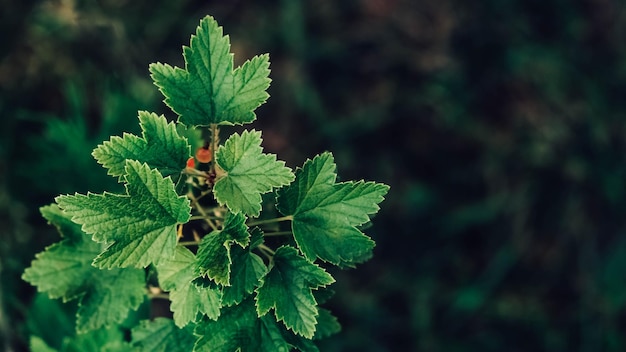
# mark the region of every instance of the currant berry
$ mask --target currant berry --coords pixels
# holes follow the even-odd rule
[[[193,157],[191,157],[187,160],[186,165],[186,167],[189,168],[195,168],[195,161]]]
[[[210,148],[201,147],[203,148],[197,148],[195,155],[196,159],[201,163],[207,163],[211,162],[212,158],[212,154]]]

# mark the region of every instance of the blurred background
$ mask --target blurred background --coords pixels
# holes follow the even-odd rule
[[[124,131],[138,133],[137,110],[155,111],[174,119],[149,77],[148,64],[157,61],[183,66],[182,49],[203,16],[212,14],[230,35],[236,65],[257,54],[270,53],[272,82],[269,101],[257,110],[258,119],[249,127],[264,130],[264,147],[294,168],[324,149],[335,153],[340,179],[369,179],[390,184],[392,189],[367,233],[377,241],[374,258],[353,270],[334,272],[336,295],[328,304],[343,325],[343,332],[319,343],[323,351],[626,351],[626,2],[615,0],[374,0],[258,1],[0,0],[0,350],[26,351],[30,334],[41,336],[51,347],[58,347],[63,336],[73,334],[71,308],[41,296],[19,278],[36,253],[60,238],[37,211],[60,193],[117,191],[121,188],[89,155],[97,144]]]

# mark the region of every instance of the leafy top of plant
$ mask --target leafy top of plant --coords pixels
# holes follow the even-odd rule
[[[250,123],[256,118],[254,110],[268,98],[269,55],[256,56],[234,70],[229,39],[211,16],[203,18],[188,47],[184,47],[185,69],[159,63],[149,65],[152,77],[185,130],[199,129],[205,140],[193,158],[188,140],[175,123],[151,112],[138,112],[142,135],[125,134],[101,143],[91,155],[125,186],[126,193],[77,194],[57,196],[56,204],[41,208],[43,216],[61,232],[63,239],[38,254],[22,278],[53,298],[79,301],[77,328],[76,347],[93,331],[102,330],[98,339],[118,348],[133,348],[139,351],[286,351],[290,350],[317,351],[314,340],[337,333],[341,327],[331,312],[319,306],[331,296],[326,288],[335,281],[326,266],[353,267],[371,257],[375,242],[361,231],[375,214],[389,189],[385,184],[361,181],[337,182],[336,166],[331,152],[319,154],[294,171],[272,154],[262,152],[262,131],[248,130],[230,135],[220,144],[221,126]],[[150,320],[146,318],[130,329],[130,340],[119,333],[129,312],[138,308],[145,299],[167,299],[171,315]],[[40,350],[50,350],[36,335],[31,341]],[[262,196],[275,191],[275,197]]]

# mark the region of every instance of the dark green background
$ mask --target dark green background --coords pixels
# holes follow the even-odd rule
[[[236,65],[259,53],[270,53],[272,82],[269,102],[257,110],[258,120],[249,127],[264,130],[264,147],[294,168],[324,149],[335,153],[341,180],[366,179],[390,184],[392,189],[368,232],[377,242],[374,259],[352,270],[335,273],[337,295],[328,303],[343,325],[343,332],[319,344],[323,351],[626,351],[626,2],[615,0],[500,0],[466,1],[442,0],[190,1],[102,0],[0,1],[0,190],[0,349],[25,350],[29,333],[36,333],[54,346],[72,328],[59,307],[35,295],[34,288],[20,280],[21,273],[39,251],[59,238],[39,216],[38,207],[51,203],[56,194],[120,189],[90,157],[91,149],[111,135],[137,131],[137,110],[150,110],[174,118],[149,78],[148,63],[159,61],[182,66],[181,48],[204,15],[213,15],[231,37]]]

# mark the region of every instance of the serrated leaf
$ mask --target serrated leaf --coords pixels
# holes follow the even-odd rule
[[[91,277],[92,283],[90,287],[80,301],[77,316],[77,331],[81,332],[98,329],[103,326],[108,326],[112,323],[119,323],[127,316],[129,308],[134,310],[138,308],[145,298],[145,273],[141,270],[130,268],[124,269],[100,270],[94,274],[98,279]]]
[[[217,321],[210,321],[206,320],[196,326],[195,333],[199,337],[193,351],[228,352],[238,351],[245,352],[286,352],[291,349],[281,334],[280,326],[269,316],[259,318],[256,313],[253,299],[248,299],[237,305],[223,309],[223,313]]]
[[[317,321],[316,330],[313,339],[322,339],[337,333],[341,331],[341,326],[337,318],[328,310],[323,308],[319,308],[319,315]]]
[[[240,213],[235,214],[227,213],[222,230],[213,231],[204,237],[198,247],[196,272],[198,276],[205,275],[220,285],[230,286],[230,273],[232,261],[231,254],[231,249],[232,243],[236,243],[244,248],[249,242],[249,235],[245,224],[246,216]]]
[[[182,328],[177,327],[172,320],[160,317],[150,321],[145,320],[141,321],[139,325],[133,328],[131,334],[133,351],[142,352],[185,352],[192,351],[196,338],[193,334],[193,328],[190,324]]]
[[[276,319],[283,322],[287,328],[306,338],[312,338],[315,332],[315,327],[317,323],[318,309],[312,290],[331,284],[335,281],[332,276],[320,267],[308,261],[298,253],[294,247],[284,246],[277,249],[273,257],[273,265],[270,269],[269,273],[265,276],[263,285],[257,289],[257,309],[260,316],[265,315],[272,307],[275,312]]]
[[[47,221],[49,225],[55,226],[61,237],[74,242],[83,242],[85,234],[77,224],[76,224],[65,214],[61,210],[56,204],[51,204],[40,208],[40,213]]]
[[[156,63],[150,65],[151,76],[165,97],[165,103],[179,115],[179,121],[188,126],[207,126],[211,124],[228,125],[250,123],[256,118],[254,110],[266,101],[269,96],[266,91],[270,84],[269,73],[269,58],[267,54],[255,57],[233,71],[233,56],[230,52],[230,44],[229,37],[223,35],[223,31],[213,17],[207,16],[200,22],[195,35],[191,36],[190,46],[182,48],[185,61],[185,70],[168,64]]]
[[[129,269],[100,270],[90,265],[95,257],[100,253],[101,245],[91,240],[86,234],[82,233],[79,226],[68,221],[68,217],[60,213],[56,206],[42,208],[42,214],[52,223],[57,226],[67,238],[46,248],[44,252],[37,254],[35,259],[22,275],[23,279],[37,287],[38,291],[47,293],[52,298],[61,298],[65,301],[79,299],[79,307],[77,315],[77,331],[82,332],[97,329],[119,323],[125,319],[131,309],[137,309],[145,297],[145,276],[142,270]]]
[[[219,176],[214,186],[214,194],[218,202],[225,205],[233,212],[242,212],[251,216],[258,216],[261,210],[262,194],[269,192],[274,188],[280,187],[289,184],[295,177],[290,168],[286,167],[284,161],[277,161],[275,155],[262,153],[261,140],[261,132],[252,130],[253,131],[245,131],[240,135],[235,133],[216,151],[216,162],[226,174]]]
[[[174,314],[174,322],[179,327],[186,326],[189,322],[196,321],[200,313],[207,316],[211,319],[217,319],[220,313],[221,301],[221,292],[217,289],[206,287],[200,287],[192,283],[197,276],[194,271],[196,259],[193,253],[185,247],[177,246],[175,256],[169,261],[164,262],[157,265],[158,278],[162,289],[170,291],[171,309]]]
[[[95,159],[108,170],[109,175],[121,177],[125,174],[126,159],[135,160],[147,164],[152,168],[157,169],[164,177],[171,176],[178,176],[185,167],[190,154],[190,147],[186,138],[179,136],[175,123],[168,123],[165,117],[143,111],[139,111],[139,118],[142,131],[142,137],[126,133],[121,137],[115,136],[97,147],[92,153]]]
[[[311,261],[317,258],[341,266],[350,266],[369,259],[375,243],[356,227],[369,221],[369,216],[380,210],[378,206],[389,189],[387,185],[365,181],[336,183],[336,168],[332,154],[327,152],[305,162],[302,168],[296,171],[296,180],[290,185],[279,190],[277,207],[282,214],[293,217],[292,228],[295,240],[303,254]]]
[[[223,293],[222,304],[229,306],[240,303],[244,298],[253,292],[255,288],[259,286],[261,282],[261,278],[266,274],[268,270],[262,259],[257,255],[251,252],[251,249],[257,247],[262,241],[262,231],[257,228],[253,228],[251,235],[251,246],[245,249],[234,245],[231,250],[232,264],[232,271],[230,285],[223,288]]]
[[[102,268],[123,267],[145,267],[151,263],[157,264],[162,260],[167,260],[173,256],[176,243],[176,225],[187,222],[190,217],[190,206],[187,197],[177,195],[172,181],[169,177],[165,178],[155,169],[150,169],[147,164],[129,159],[126,163],[125,177],[127,194],[120,195],[111,193],[83,195],[79,194],[58,196],[56,200],[65,213],[71,216],[72,221],[82,225],[82,230],[92,235],[95,241],[107,243],[107,248],[94,260],[94,265]]]

